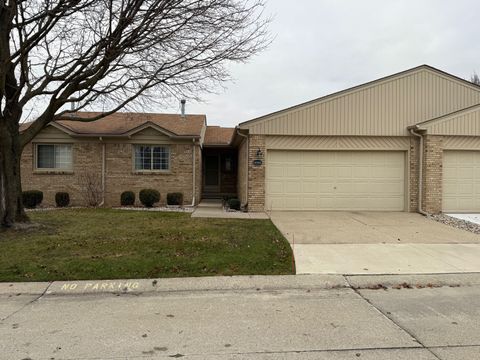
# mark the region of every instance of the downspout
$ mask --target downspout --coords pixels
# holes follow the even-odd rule
[[[420,138],[419,155],[419,168],[418,191],[418,207],[417,211],[421,214],[428,217],[428,213],[422,210],[423,194],[423,167],[424,145],[424,139],[422,135],[414,131],[418,129],[419,128],[415,126],[408,129],[413,136]]]
[[[192,147],[193,151],[192,152],[193,172],[192,179],[193,183],[192,196],[192,202],[191,207],[193,207],[195,206],[196,188],[196,154],[195,143],[195,139],[192,139],[193,143]]]
[[[106,145],[101,136],[99,139],[102,143],[102,191],[102,200],[100,204],[99,203],[99,207],[103,207],[105,203],[105,198],[106,178],[106,160],[105,162],[106,154]]]
[[[245,206],[248,205],[248,185],[249,173],[248,175],[249,167],[249,139],[247,135],[241,133],[237,127],[236,131],[238,135],[246,139],[246,180],[245,189],[246,201]]]

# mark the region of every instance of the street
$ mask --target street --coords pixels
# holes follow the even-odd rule
[[[173,358],[196,359],[405,359],[429,360],[434,359],[455,360],[480,358],[480,275],[463,274],[459,275],[376,276],[302,276],[140,280],[127,282],[130,287],[119,291],[118,282],[110,287],[85,282],[42,284],[0,284],[0,339],[1,359],[152,359]]]

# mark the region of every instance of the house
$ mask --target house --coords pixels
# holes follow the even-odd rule
[[[207,126],[205,115],[118,114],[90,123],[62,121],[52,124],[39,134],[25,150],[22,171],[24,189],[35,188],[48,192],[47,200],[51,201],[54,192],[67,188],[74,192],[78,190],[76,170],[86,168],[102,175],[102,188],[107,206],[117,205],[121,191],[150,187],[159,189],[162,195],[172,191],[183,191],[186,202],[198,203],[201,198],[236,194],[249,211],[280,210],[346,210],[445,212],[480,212],[480,87],[462,79],[426,65],[418,67],[298,105],[239,124],[236,129]]]
[[[417,211],[421,200],[420,210],[431,213],[480,211],[480,86],[425,65],[242,123],[237,128],[248,137],[248,177],[243,174],[239,181],[249,185],[238,187],[242,202],[248,202],[250,210],[361,210],[384,211]],[[245,145],[241,145],[242,152],[247,151]],[[242,160],[238,168],[245,166]],[[261,160],[253,164],[254,159]]]
[[[232,146],[234,128],[207,127],[205,115],[148,114],[144,113],[116,113],[105,118],[89,122],[63,120],[52,123],[39,133],[25,148],[22,154],[22,185],[24,190],[35,189],[44,191],[44,204],[54,206],[56,192],[67,191],[70,195],[72,205],[87,205],[89,192],[95,191],[99,194],[101,206],[120,206],[120,194],[125,191],[134,191],[137,195],[137,205],[139,191],[145,188],[157,189],[161,195],[161,204],[165,204],[167,192],[183,192],[185,204],[198,204],[203,194],[218,197],[236,194],[236,155]],[[87,119],[99,114],[82,112],[75,116]]]

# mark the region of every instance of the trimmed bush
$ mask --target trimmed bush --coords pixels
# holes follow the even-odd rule
[[[28,190],[30,191],[26,191],[22,192],[22,199],[23,205],[27,208],[34,208],[36,207],[42,202],[43,198],[43,192],[36,190]]]
[[[183,193],[177,192],[173,193],[168,193],[167,196],[167,205],[177,205],[182,206],[183,204]]]
[[[236,198],[232,198],[228,200],[227,199],[227,203],[230,209],[236,210],[240,210],[241,204],[240,200]]]
[[[135,193],[131,191],[126,191],[121,194],[121,205],[124,206],[133,206],[135,202]]]
[[[69,193],[65,192],[57,192],[55,196],[55,200],[57,207],[66,207],[70,204],[70,200]]]
[[[140,201],[145,207],[149,208],[160,201],[160,194],[157,190],[151,189],[144,189],[140,191],[139,196]]]

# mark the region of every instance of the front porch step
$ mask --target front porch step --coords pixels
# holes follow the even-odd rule
[[[197,207],[202,208],[222,208],[222,200],[220,199],[202,199]]]

